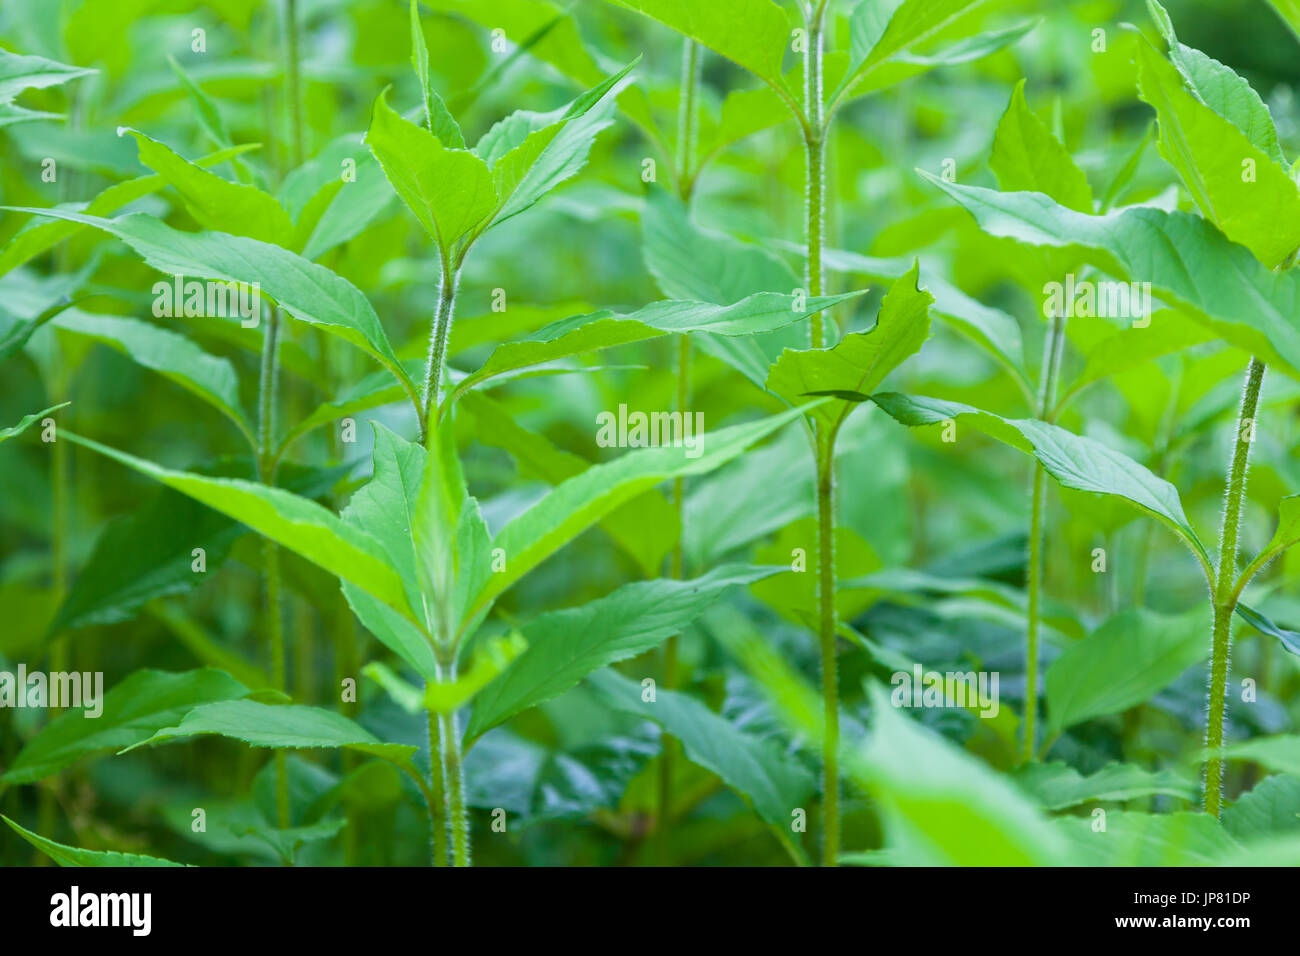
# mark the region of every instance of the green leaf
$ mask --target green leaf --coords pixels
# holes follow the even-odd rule
[[[301,705],[270,705],[248,700],[235,700],[205,704],[193,709],[175,726],[163,728],[144,740],[124,749],[126,751],[199,735],[213,734],[243,741],[251,746],[276,749],[347,748],[401,765],[408,763],[417,747],[382,742],[359,725],[340,714],[320,708]]]
[[[390,108],[382,91],[375,103],[365,140],[395,191],[437,245],[445,258],[452,259],[454,246],[487,220],[498,208],[498,195],[488,165],[474,153],[445,145],[433,133],[404,119]]]
[[[1248,792],[1241,795],[1235,803],[1224,810],[1221,818],[1224,829],[1238,840],[1246,840],[1257,837],[1269,837],[1279,834],[1300,830],[1300,778],[1286,775],[1273,775],[1259,782]]]
[[[89,719],[76,709],[57,716],[26,744],[0,780],[7,784],[33,783],[59,772],[85,756],[108,750],[120,750],[147,739],[159,730],[172,724],[198,705],[244,697],[250,689],[222,671],[204,668],[180,673],[146,670],[136,671],[102,697],[100,715]]]
[[[1267,0],[1283,21],[1300,40],[1300,0]]]
[[[522,476],[540,479],[553,486],[580,474],[593,464],[587,459],[559,448],[543,435],[523,428],[504,406],[478,391],[471,391],[461,396],[456,408],[474,417],[476,441],[504,450],[514,458]],[[651,490],[610,512],[601,522],[601,526],[624,551],[635,560],[643,576],[654,576],[662,566],[662,561],[677,541],[680,523],[671,504],[659,490]]]
[[[921,175],[954,198],[973,215],[987,234],[1039,246],[1060,248],[1083,247],[1101,254],[1101,266],[1118,276],[1151,283],[1155,295],[1184,309],[1227,341],[1300,379],[1300,332],[1293,317],[1300,298],[1300,279],[1292,272],[1273,273],[1247,250],[1229,241],[1207,221],[1193,214],[1137,206],[1100,216],[1083,215],[1055,204],[1048,196],[1032,193],[1006,193],[949,183],[922,171]]]
[[[1076,435],[1060,427],[1032,419],[1011,420],[959,403],[892,393],[873,395],[872,400],[900,423],[914,427],[964,418],[977,428],[996,439],[1034,456],[1051,476],[1066,488],[1121,497],[1159,519],[1186,542],[1209,575],[1210,559],[1187,519],[1176,489],[1127,456],[1091,439]]]
[[[1281,165],[1251,142],[1246,134],[1186,90],[1179,72],[1145,43],[1138,43],[1139,91],[1142,99],[1158,111],[1160,154],[1174,167],[1205,216],[1215,223],[1228,238],[1246,246],[1265,267],[1275,268],[1300,247],[1300,189]]]
[[[466,143],[459,126],[434,88],[429,71],[429,54],[420,20],[417,0],[410,0],[410,23],[412,48],[411,61],[420,84],[424,104],[427,127],[440,143],[451,149],[465,149]]]
[[[692,0],[611,0],[619,5],[646,15],[738,64],[777,89],[785,90],[782,66],[784,53],[790,42],[791,26],[782,10],[770,0],[714,0],[708,3],[699,3]]]
[[[1070,842],[1074,865],[1116,867],[1177,867],[1218,865],[1241,849],[1212,816],[1199,812],[1179,812],[1161,815],[1126,811],[1110,811],[1105,831],[1097,831],[1090,816],[1066,815],[1053,821],[1056,832]]]
[[[1292,495],[1280,499],[1278,506],[1278,526],[1272,539],[1251,563],[1251,568],[1261,568],[1267,563],[1300,541],[1300,495]]]
[[[1252,761],[1272,771],[1300,777],[1300,735],[1291,734],[1256,738],[1224,747],[1224,758]]]
[[[688,695],[658,688],[654,702],[643,701],[641,686],[612,670],[606,669],[587,677],[588,682],[613,709],[652,721],[681,743],[689,760],[717,775],[730,787],[747,798],[760,818],[778,827],[790,827],[793,811],[801,806],[813,789],[812,775],[798,763],[781,752],[774,743],[751,736]]]
[[[796,405],[808,396],[833,395],[844,402],[820,406],[813,414],[833,430],[838,428],[855,403],[865,401],[889,373],[921,348],[930,332],[929,307],[934,297],[919,287],[919,263],[914,263],[912,269],[893,284],[883,299],[876,325],[868,332],[847,334],[838,344],[829,348],[800,350],[786,349],[770,370],[766,388]]]
[[[44,120],[52,120],[63,119],[62,114],[30,110],[11,103],[0,103],[0,129],[16,124]]]
[[[411,620],[418,621],[408,603],[400,576],[389,565],[383,546],[368,534],[346,523],[317,503],[284,490],[244,480],[210,477],[168,469],[65,431],[66,438],[117,461],[243,523],[259,533],[345,581],[352,582]]]
[[[64,402],[41,411],[24,416],[16,425],[0,429],[0,443],[20,435],[34,423],[60,408],[67,406],[71,402]]]
[[[55,209],[27,208],[23,211],[93,226],[115,235],[133,248],[150,266],[169,275],[207,278],[258,286],[294,318],[319,327],[364,350],[392,372],[416,404],[419,398],[412,381],[397,359],[376,314],[365,296],[346,279],[285,249],[256,240],[217,233],[187,233],[172,229],[153,217],[139,213],[112,220]]]
[[[1112,617],[1088,637],[1070,647],[1048,667],[1045,681],[1050,730],[1056,732],[1093,718],[1122,712],[1146,701],[1173,682],[1190,667],[1203,661],[1209,652],[1205,637],[1205,614],[1199,609],[1180,616],[1167,616],[1140,607],[1132,608]]]
[[[1060,810],[1086,803],[1127,801],[1146,796],[1157,795],[1173,796],[1188,801],[1195,800],[1199,791],[1196,784],[1171,771],[1150,771],[1136,765],[1113,762],[1086,776],[1073,767],[1060,761],[1051,763],[1033,763],[1020,767],[1012,777],[1015,783],[1048,810]]]
[[[1237,614],[1257,630],[1264,634],[1278,639],[1286,650],[1300,657],[1300,633],[1280,627],[1269,618],[1239,601],[1235,609]]]
[[[9,103],[25,90],[50,88],[99,71],[59,63],[37,56],[24,56],[0,49],[0,103]]]
[[[423,472],[410,527],[416,563],[416,570],[426,616],[436,642],[450,645],[456,634],[456,584],[461,574],[457,535],[467,491],[456,448],[454,424],[449,416],[440,422],[430,423],[434,433],[428,436]]]
[[[52,322],[60,330],[102,343],[125,355],[140,366],[156,371],[222,412],[236,425],[252,447],[257,445],[256,435],[241,406],[236,373],[230,361],[205,352],[185,336],[139,320],[119,316],[90,314],[79,310],[68,310]]]
[[[1149,325],[1123,329],[1101,339],[1087,350],[1085,367],[1066,390],[1057,407],[1062,408],[1079,392],[1093,383],[1128,370],[1144,367],[1155,358],[1175,353],[1215,339],[1211,332],[1182,313],[1171,310],[1160,310],[1150,317]]]
[[[872,683],[870,693],[873,722],[867,747],[851,765],[855,777],[867,785],[878,801],[888,847],[912,864],[945,865],[1056,865],[1065,861],[1065,847],[1033,802],[984,763],[906,716],[891,705],[888,693]]]
[[[31,220],[0,249],[0,276],[7,273],[81,230],[84,224],[71,220],[36,218]],[[160,175],[147,175],[116,184],[105,189],[87,204],[77,203],[60,207],[72,211],[81,211],[89,215],[106,215],[135,200],[164,188],[168,184]],[[218,151],[195,161],[196,166],[206,167],[218,165],[256,147],[255,145],[244,145]]]
[[[730,305],[690,301],[668,300],[652,303],[632,313],[621,315],[605,311],[565,319],[547,326],[531,338],[499,346],[479,369],[457,384],[444,402],[452,401],[484,381],[515,370],[674,333],[708,332],[731,336],[774,331],[861,294],[856,292],[843,295],[807,298],[802,308],[796,308],[795,296],[772,293],[757,293]]]
[[[523,711],[562,694],[590,674],[613,663],[649,651],[693,621],[729,587],[758,580],[785,569],[732,565],[718,568],[701,577],[686,581],[663,579],[627,584],[606,596],[579,607],[542,614],[521,628],[528,647],[511,668],[478,695],[466,738],[472,740]]]
[[[188,210],[202,228],[288,247],[294,230],[288,214],[276,199],[252,185],[233,183],[186,160],[164,144],[134,129],[119,127],[118,136],[129,133],[137,142],[140,161],[163,177],[181,196]]]
[[[468,669],[454,680],[431,682],[426,685],[423,699],[425,707],[436,713],[451,713],[473,699],[502,673],[508,669],[513,661],[526,651],[529,642],[517,632],[511,634],[482,641],[476,646]]]
[[[492,604],[495,598],[556,551],[616,507],[670,477],[703,474],[737,457],[750,445],[799,417],[806,410],[807,405],[768,418],[707,433],[697,457],[692,457],[688,449],[676,447],[653,447],[634,450],[611,462],[595,466],[555,488],[537,504],[504,526],[491,544],[505,553],[505,570],[490,574],[481,590],[474,596],[466,617],[472,619]]]
[[[1048,127],[1028,106],[1024,92],[1025,83],[1023,79],[1017,83],[1010,102],[999,123],[995,134],[990,164],[1003,191],[1027,191],[1047,194],[1060,204],[1087,213],[1093,210],[1092,191],[1086,176]]]
[[[25,840],[63,867],[179,867],[185,865],[158,857],[111,851],[94,851],[60,844],[27,830],[7,817],[0,815],[1,819]]]
[[[1288,165],[1279,144],[1277,131],[1268,107],[1247,81],[1226,65],[1178,41],[1171,19],[1157,0],[1147,0],[1147,6],[1159,30],[1169,46],[1169,57],[1196,95],[1198,99],[1235,126],[1261,151],[1282,167]]]

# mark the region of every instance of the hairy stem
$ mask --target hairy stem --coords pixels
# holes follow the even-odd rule
[[[824,438],[819,435],[817,464],[818,568],[819,639],[821,654],[822,692],[824,703],[826,731],[823,745],[824,791],[823,823],[824,827],[823,866],[838,866],[840,838],[838,750],[839,745],[838,674],[836,651],[837,613],[835,602],[834,544],[834,433],[829,430]]]
[[[267,312],[259,379],[258,404],[259,475],[263,484],[274,485],[275,414],[275,397],[277,389],[280,313],[278,308],[269,308]],[[281,580],[278,547],[273,541],[264,538],[262,544],[265,592],[265,626],[269,642],[273,688],[283,692],[287,685],[282,610]],[[274,758],[276,785],[277,822],[281,829],[288,829],[290,821],[287,767],[284,751],[276,751]]]
[[[456,724],[455,712],[437,714],[437,727],[442,773],[442,790],[445,797],[447,814],[447,827],[451,833],[453,865],[457,867],[471,866],[471,847],[470,830],[466,806],[463,770],[463,748]],[[436,668],[439,682],[451,682],[456,680],[456,666],[454,655],[441,655]]]
[[[438,717],[433,711],[429,711],[427,723],[430,759],[430,783],[428,805],[431,836],[431,850],[433,867],[446,867],[448,862],[447,848],[446,802],[443,783],[442,758],[442,739]]]
[[[677,146],[677,180],[679,194],[684,201],[689,201],[693,188],[692,164],[694,155],[696,124],[696,105],[700,66],[700,47],[689,37],[683,40],[681,83],[678,107]]]
[[[444,258],[438,300],[432,323],[428,361],[426,371],[425,394],[421,425],[421,433],[424,440],[430,440],[433,413],[437,406],[449,339],[454,316],[454,309],[459,280],[459,268],[451,266],[450,261]]]
[[[1035,462],[1033,477],[1027,582],[1026,691],[1022,758],[1027,764],[1035,759],[1039,668],[1039,642],[1043,577],[1045,472],[1041,463]],[[1038,411],[1040,417],[1045,419],[1054,405],[1065,338],[1065,318],[1057,314],[1051,320],[1044,348]]]
[[[1219,562],[1213,589],[1212,647],[1206,737],[1207,757],[1204,792],[1204,811],[1218,818],[1221,807],[1223,769],[1220,751],[1223,744],[1226,692],[1230,660],[1231,624],[1237,601],[1234,589],[1237,564],[1237,548],[1241,514],[1245,498],[1247,469],[1265,366],[1258,358],[1252,358],[1244,387],[1226,485],[1225,504],[1220,540]]]

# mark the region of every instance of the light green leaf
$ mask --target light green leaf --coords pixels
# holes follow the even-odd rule
[[[336,576],[357,585],[412,621],[418,621],[408,603],[400,576],[389,566],[387,553],[376,539],[344,522],[317,503],[287,491],[244,480],[210,477],[168,469],[65,431],[63,437],[116,460],[231,517]]]
[[[410,20],[412,51],[411,60],[421,87],[427,126],[440,143],[451,149],[465,149],[466,143],[459,126],[434,88],[429,71],[429,54],[420,20],[417,0],[410,0]]]
[[[774,87],[785,91],[782,66],[784,53],[789,44],[791,25],[782,10],[771,0],[714,0],[708,3],[699,3],[692,0],[610,0],[652,18],[738,64]]]
[[[632,583],[583,606],[543,614],[521,628],[528,648],[504,675],[486,687],[478,696],[466,735],[470,741],[523,711],[563,693],[596,670],[650,650],[694,620],[729,587],[758,580],[785,569],[729,565],[690,581],[663,579]]]
[[[0,816],[13,830],[34,847],[47,855],[62,867],[178,867],[186,865],[161,858],[144,855],[111,851],[96,851],[67,846],[37,835],[4,816]]]
[[[253,448],[257,446],[256,435],[241,406],[236,373],[230,362],[205,352],[185,336],[136,319],[111,315],[98,315],[76,310],[68,310],[52,322],[60,330],[102,343],[125,355],[143,367],[156,371],[219,410],[234,422]]]
[[[893,284],[883,299],[876,325],[867,332],[849,334],[831,348],[802,350],[786,349],[770,370],[765,387],[795,405],[811,396],[833,396],[843,401],[819,407],[813,414],[832,429],[837,429],[856,403],[866,401],[887,375],[909,357],[919,351],[929,334],[930,322],[928,311],[934,297],[919,287],[919,264],[915,264]]]
[[[365,140],[395,191],[448,259],[452,258],[455,245],[485,222],[497,209],[499,200],[490,170],[484,160],[469,151],[449,147],[427,130],[404,119],[391,108],[382,92],[375,102]]]
[[[434,433],[428,436],[423,472],[410,527],[423,606],[435,640],[448,645],[454,640],[457,625],[455,599],[456,585],[461,573],[457,535],[467,491],[456,448],[453,422],[449,416],[439,422],[430,423]]]
[[[1025,82],[1023,78],[1016,86],[1010,102],[999,123],[995,134],[990,164],[1003,191],[1027,191],[1047,194],[1060,204],[1087,213],[1093,212],[1092,192],[1086,176],[1048,127],[1029,107],[1024,94]]]
[[[476,646],[468,669],[454,680],[427,683],[423,698],[425,707],[436,713],[451,713],[473,699],[503,672],[507,670],[513,661],[526,651],[529,642],[517,632],[484,640]]]
[[[251,746],[278,749],[347,748],[401,765],[407,764],[417,748],[412,746],[384,743],[356,723],[337,713],[320,708],[301,705],[270,705],[248,700],[233,700],[200,705],[189,712],[177,725],[160,729],[150,737],[125,749],[127,751],[200,735],[214,734],[243,741]]]
[[[0,780],[8,784],[32,783],[59,772],[85,756],[107,750],[119,750],[149,738],[160,729],[169,726],[200,704],[244,697],[250,689],[222,671],[205,668],[181,673],[146,670],[137,671],[108,691],[98,703],[102,709],[97,717],[89,719],[79,710],[72,710],[56,717],[25,745]],[[86,691],[94,688],[83,688],[83,701]]]
[[[288,214],[276,199],[252,185],[233,183],[184,159],[164,144],[134,129],[122,127],[118,129],[119,137],[128,133],[137,141],[140,161],[163,177],[181,196],[189,212],[203,228],[286,247],[290,244],[294,229]]]
[[[1091,439],[1076,435],[1060,427],[1032,419],[1011,420],[959,403],[892,393],[873,395],[872,400],[899,422],[912,427],[935,424],[961,418],[998,440],[1033,455],[1051,476],[1064,486],[1075,490],[1121,497],[1159,519],[1185,541],[1209,574],[1209,557],[1187,519],[1176,489],[1127,456]]]
[[[41,89],[60,85],[76,78],[97,72],[97,70],[66,65],[37,56],[19,55],[0,49],[0,103],[9,103],[26,89]]]
[[[1252,143],[1245,133],[1187,91],[1179,72],[1145,43],[1138,43],[1139,91],[1143,100],[1155,108],[1159,121],[1159,147],[1162,156],[1174,167],[1205,216],[1217,225],[1228,238],[1244,245],[1270,270],[1289,258],[1300,245],[1300,190],[1283,167]],[[1253,174],[1246,176],[1246,164]]]
[[[1257,763],[1271,771],[1300,778],[1300,735],[1291,734],[1255,738],[1225,747],[1223,756],[1227,759],[1246,760]]]
[[[26,208],[19,210],[93,226],[117,236],[133,248],[152,267],[171,276],[199,277],[258,286],[296,319],[322,328],[367,352],[395,375],[410,398],[418,404],[416,388],[394,353],[383,328],[366,297],[346,279],[281,247],[251,239],[216,233],[188,233],[175,230],[147,214],[138,213],[112,220],[55,209]]]
[[[1260,568],[1280,554],[1300,541],[1300,495],[1292,495],[1280,499],[1278,506],[1278,526],[1272,539],[1251,563],[1251,569]]]
[[[0,429],[0,443],[17,436],[22,433],[34,423],[60,408],[67,406],[71,402],[64,402],[41,411],[24,416],[16,425]]]
[[[1300,778],[1286,775],[1275,775],[1262,780],[1249,791],[1241,795],[1235,803],[1224,810],[1221,819],[1224,829],[1237,839],[1266,838],[1289,832],[1293,834],[1300,829]]]
[[[1172,796],[1189,801],[1196,799],[1200,788],[1194,783],[1169,770],[1151,771],[1136,765],[1113,762],[1086,776],[1073,767],[1061,762],[1028,764],[1019,768],[1011,778],[1016,784],[1048,810],[1059,810],[1097,801],[1118,802],[1154,795]]]
[[[1149,700],[1192,666],[1203,661],[1209,652],[1205,636],[1205,614],[1199,609],[1180,616],[1165,616],[1141,607],[1129,609],[1109,619],[1092,634],[1068,648],[1048,669],[1045,681],[1050,730],[1056,732],[1095,717],[1119,713]]]
[[[491,605],[494,599],[549,556],[616,507],[668,478],[706,473],[738,456],[750,445],[792,421],[804,412],[806,405],[761,420],[706,433],[696,458],[684,447],[654,447],[635,450],[614,461],[594,467],[556,487],[538,503],[505,526],[491,544],[503,550],[506,562],[505,570],[491,574],[469,607],[468,618],[472,618]]]
[[[715,774],[729,786],[747,798],[761,819],[776,826],[789,827],[793,811],[813,792],[812,775],[798,763],[781,752],[772,741],[764,741],[749,735],[693,698],[681,692],[658,689],[653,703],[644,702],[640,685],[607,668],[587,678],[588,682],[613,709],[652,721],[681,743],[689,760]]]
[[[1097,831],[1090,816],[1066,815],[1052,821],[1056,832],[1070,842],[1074,865],[1106,867],[1180,867],[1218,865],[1242,849],[1212,816],[1199,812],[1178,812],[1160,815],[1128,811],[1111,811],[1107,816],[1106,830]]]

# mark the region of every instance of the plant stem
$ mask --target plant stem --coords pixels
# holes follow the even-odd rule
[[[822,34],[824,6],[819,3],[807,25],[805,60],[805,100],[806,122],[804,129],[806,165],[806,193],[805,198],[807,253],[805,282],[808,296],[821,296],[823,287],[822,260],[825,225],[825,132],[822,115]],[[824,348],[823,316],[819,313],[811,317],[810,341],[813,348]]]
[[[459,266],[453,267],[447,257],[443,258],[439,295],[431,330],[429,356],[426,370],[425,401],[421,424],[422,440],[430,440],[433,412],[438,407],[439,392],[454,313],[455,300],[459,282]]]
[[[275,418],[274,413],[278,374],[278,353],[280,329],[280,313],[277,306],[267,310],[266,323],[260,369],[258,397],[258,437],[259,441],[258,470],[261,481],[267,485],[274,485]],[[273,687],[283,693],[287,685],[282,611],[281,582],[278,548],[271,539],[263,538],[262,551],[264,567],[266,629],[269,641]],[[288,829],[290,822],[287,762],[283,751],[276,751],[274,757],[276,784],[277,821],[280,829]]]
[[[699,46],[688,37],[683,40],[681,85],[678,108],[677,147],[677,178],[679,194],[684,201],[689,202],[694,186],[691,168],[694,152],[697,87],[699,81],[700,63]]]
[[[825,436],[819,435],[817,463],[818,559],[818,590],[822,684],[826,729],[823,746],[824,792],[823,824],[824,828],[823,866],[837,866],[840,840],[838,750],[839,745],[838,674],[836,653],[837,611],[835,603],[834,543],[834,433],[828,430]]]
[[[448,862],[447,849],[446,802],[443,783],[443,773],[441,768],[442,748],[439,722],[433,711],[428,711],[428,719],[427,723],[430,752],[430,787],[429,816],[431,832],[431,842],[432,862],[434,867],[446,867]]]
[[[463,771],[463,748],[456,725],[456,716],[454,712],[437,714],[437,729],[442,771],[442,792],[446,800],[447,824],[452,836],[452,851],[453,865],[457,867],[471,866],[470,830],[466,807]],[[455,682],[457,674],[454,650],[448,653],[446,647],[436,649],[438,683]]]
[[[1038,703],[1039,641],[1043,576],[1045,471],[1041,463],[1036,461],[1033,475],[1027,585],[1026,693],[1022,758],[1026,764],[1034,761],[1036,750],[1036,730]],[[1064,344],[1065,318],[1056,314],[1051,320],[1044,348],[1038,414],[1045,420],[1054,404]]]
[[[292,163],[294,167],[301,165],[304,156],[303,147],[303,131],[301,101],[298,38],[298,28],[296,10],[296,0],[285,0],[285,59],[286,93],[291,123],[291,131]]]
[[[1217,574],[1213,587],[1212,651],[1206,737],[1207,758],[1204,794],[1204,811],[1218,818],[1220,812],[1223,770],[1220,752],[1223,744],[1226,693],[1230,654],[1232,617],[1237,603],[1234,589],[1237,563],[1237,547],[1241,513],[1245,498],[1247,469],[1265,366],[1258,358],[1252,358],[1245,383],[1227,481]]]

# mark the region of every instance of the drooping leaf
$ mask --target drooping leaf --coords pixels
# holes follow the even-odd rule
[[[5,816],[0,817],[22,838],[63,867],[179,867],[185,865],[158,857],[112,851],[95,851],[60,844],[27,830]]]
[[[693,698],[681,692],[657,689],[654,702],[644,702],[640,685],[607,668],[586,678],[588,682],[613,709],[654,721],[681,743],[689,760],[714,773],[748,800],[763,821],[788,828],[794,811],[813,790],[813,776],[798,763],[784,756],[772,741],[765,741],[749,735]]]
[[[1293,631],[1279,626],[1266,616],[1239,601],[1235,609],[1237,614],[1249,623],[1257,630],[1264,634],[1278,639],[1286,650],[1300,657],[1300,632]]]
[[[470,741],[518,713],[561,694],[598,669],[650,650],[689,624],[729,587],[756,581],[781,569],[734,565],[719,568],[691,581],[664,579],[628,584],[602,598],[579,607],[542,614],[520,629],[529,646],[510,669],[479,693],[466,735]]]
[[[97,717],[89,720],[80,710],[73,710],[56,717],[25,745],[0,780],[8,784],[32,783],[59,772],[85,756],[110,750],[121,750],[148,738],[161,729],[172,725],[192,709],[202,704],[245,697],[249,689],[224,672],[205,668],[181,673],[152,670],[138,670],[108,691],[98,703],[102,709]]]
[[[16,425],[3,428],[0,428],[0,443],[20,435],[34,423],[42,419],[58,409],[67,406],[70,402],[64,402],[39,412],[29,414],[23,417]]]

